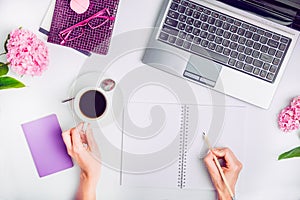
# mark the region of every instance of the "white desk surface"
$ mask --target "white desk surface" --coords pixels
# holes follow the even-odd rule
[[[20,126],[22,122],[29,121],[51,113],[57,113],[63,129],[68,129],[74,125],[67,106],[59,102],[66,97],[71,83],[80,72],[87,58],[72,50],[48,43],[50,51],[50,62],[49,69],[40,77],[24,77],[20,79],[28,85],[24,89],[0,91],[0,199],[72,199],[77,187],[79,171],[77,167],[43,178],[38,177]],[[300,159],[277,161],[277,156],[284,151],[299,145],[299,136],[297,132],[285,134],[277,128],[277,116],[280,110],[287,105],[292,97],[300,95],[299,79],[300,69],[298,57],[300,53],[300,40],[298,44],[289,63],[271,106],[267,111],[228,97],[226,97],[226,104],[246,105],[248,114],[248,121],[245,126],[246,144],[246,161],[240,178],[244,181],[243,187],[238,195],[239,199],[246,200],[264,200],[268,199],[277,200],[300,200]],[[98,187],[98,199],[110,200],[114,199],[147,200],[212,199],[212,193],[207,191],[188,191],[164,189],[143,189],[119,187],[109,178],[110,174],[109,170],[103,169],[102,178]],[[0,0],[0,40],[3,44],[7,34],[13,29],[21,26],[37,33],[38,28],[51,0],[40,1],[36,0]],[[121,0],[114,31],[114,36],[132,30],[151,27],[153,26],[161,4],[164,0]],[[132,61],[136,64],[140,63],[140,55],[132,54]],[[192,88],[199,94],[203,91],[202,87],[191,84]]]

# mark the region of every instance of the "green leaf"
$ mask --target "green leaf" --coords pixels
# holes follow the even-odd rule
[[[278,160],[287,159],[287,158],[300,157],[300,146],[298,147],[297,147],[289,151],[285,152],[280,155],[279,154]]]
[[[4,44],[4,48],[6,53],[8,52],[7,45],[8,42],[10,38],[10,34],[8,34],[7,38]]]
[[[21,88],[26,86],[21,82],[11,77],[0,77],[0,90],[2,89],[17,88]]]
[[[0,76],[6,75],[8,72],[9,71],[8,64],[7,64],[0,62]]]

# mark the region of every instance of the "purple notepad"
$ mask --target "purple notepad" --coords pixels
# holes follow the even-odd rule
[[[63,170],[72,167],[73,163],[71,158],[68,154],[64,143],[62,137],[62,131],[57,118],[55,114],[50,115],[21,125],[27,141],[35,165],[37,170],[40,177],[43,177]]]
[[[82,14],[78,14],[71,9],[70,5],[68,0],[56,0],[56,2],[53,16],[50,30],[48,38],[48,42],[59,44],[61,45],[62,40],[59,36],[60,32],[90,17],[105,8],[108,8],[111,16],[115,17],[117,11],[119,0],[90,0],[90,5],[87,11]],[[93,52],[99,54],[107,54],[112,34],[114,24],[115,20],[111,20],[113,21],[109,21],[102,26],[98,28],[94,29],[89,28],[88,25],[84,26],[84,33],[78,38],[67,42],[62,45],[84,51]]]

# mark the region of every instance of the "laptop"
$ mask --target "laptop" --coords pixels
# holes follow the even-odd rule
[[[290,58],[299,36],[297,17],[300,3],[294,0],[287,1],[275,0],[262,1],[254,0],[225,0],[221,1],[187,0],[168,0],[163,3],[156,25],[142,59],[143,63],[185,79],[192,82],[212,89],[265,109],[268,109]]]

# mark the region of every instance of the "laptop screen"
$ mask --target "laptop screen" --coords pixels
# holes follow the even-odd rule
[[[278,23],[286,26],[291,27],[297,30],[300,30],[300,0],[218,0],[224,3],[241,9],[247,11],[251,12],[264,17],[272,20],[272,19]]]
[[[285,5],[289,6],[293,8],[297,8],[295,9],[300,10],[300,1],[298,0],[275,0],[273,1],[279,2]]]

